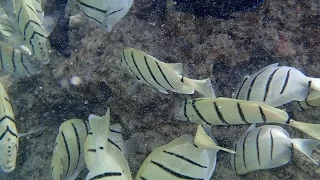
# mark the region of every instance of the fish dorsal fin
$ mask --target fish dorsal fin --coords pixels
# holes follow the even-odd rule
[[[177,74],[181,75],[183,72],[183,65],[180,63],[167,63],[167,65],[173,69]]]
[[[208,135],[204,130],[202,126],[200,124],[197,129],[197,131],[194,140],[194,144],[200,148],[209,149],[215,149],[225,151],[231,153],[235,153],[235,151],[224,148],[216,145],[216,144]]]
[[[110,114],[110,109],[109,107],[105,115],[101,117],[91,114],[89,116],[89,121],[92,132],[95,140],[96,144],[97,145],[101,143],[103,143],[104,139],[103,141],[104,138],[106,142],[108,137],[109,132]]]

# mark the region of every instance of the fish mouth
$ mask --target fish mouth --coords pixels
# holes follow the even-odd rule
[[[15,168],[14,166],[2,166],[2,168],[1,169],[6,173],[12,172]]]

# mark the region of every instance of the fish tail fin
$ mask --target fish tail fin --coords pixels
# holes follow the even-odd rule
[[[191,79],[184,77],[183,76],[181,80],[182,80],[186,85],[191,87],[195,89],[197,91],[207,97],[214,98],[216,97],[211,82],[210,78],[201,80],[197,80]]]
[[[203,125],[198,125],[197,131],[194,140],[194,144],[199,147],[201,148],[208,149],[215,149],[225,151],[231,153],[235,153],[235,151],[224,148],[216,145],[216,144],[213,140],[205,131],[202,126]]]
[[[300,122],[292,120],[290,120],[288,124],[289,125],[298,129],[302,131],[312,137],[316,139],[320,140],[320,124],[316,124]]]
[[[312,156],[312,152],[320,145],[320,141],[311,139],[292,139],[291,142],[293,144],[293,148],[297,149],[298,150],[304,154],[308,157],[317,165],[319,165],[319,163],[314,160],[311,156]]]
[[[110,115],[110,109],[109,107],[105,115],[101,117],[91,114],[89,116],[89,121],[92,132],[95,139],[96,145],[104,142],[103,140],[104,138],[106,142],[109,133]]]
[[[311,78],[311,82],[310,87],[311,88],[315,90],[320,91],[320,78]]]

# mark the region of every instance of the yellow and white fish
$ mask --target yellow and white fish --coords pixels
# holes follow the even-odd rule
[[[315,90],[311,90],[308,95],[307,98],[303,101],[298,101],[298,104],[301,109],[302,110],[311,109],[311,108],[320,106],[320,91]]]
[[[237,88],[232,97],[238,99],[252,101],[262,102],[275,107],[285,104],[294,100],[298,101],[302,101],[306,98],[309,91],[309,88],[317,90],[320,90],[320,78],[313,78],[305,76],[302,72],[295,68],[291,67],[284,66],[280,66],[276,63],[263,68],[250,76],[245,77],[240,83]]]
[[[76,8],[75,6],[77,5],[86,17],[94,22],[100,27],[110,33],[115,24],[119,22],[128,12],[132,6],[133,4],[133,0],[94,0],[96,1],[88,0],[69,0],[67,7],[66,14],[70,14],[70,11],[72,11]]]
[[[95,145],[94,149],[96,150],[94,159],[92,164],[86,165],[89,167],[91,166],[89,173],[86,178],[88,180],[99,179],[126,180],[130,180],[132,179],[129,167],[125,158],[121,150],[109,141],[108,140],[110,129],[109,130],[110,116],[110,107],[106,114],[102,117],[94,115],[89,115],[89,121],[91,129],[93,134]]]
[[[34,75],[40,72],[39,68],[37,67],[38,63],[29,60],[31,57],[24,54],[20,51],[16,49],[15,49],[8,44],[0,41],[0,72],[9,73],[11,73],[20,76]]]
[[[311,158],[312,152],[320,145],[320,141],[316,140],[308,139],[291,139],[287,131],[282,128],[278,126],[271,125],[267,125],[252,129],[251,126],[248,131],[235,143],[234,148],[236,154],[231,155],[231,159],[230,163],[237,174],[246,174],[246,173],[258,170],[265,169],[275,168],[284,165],[289,162],[292,156],[293,148],[298,150],[303,153],[308,157],[316,164],[319,165],[315,160]]]
[[[120,125],[121,124],[113,124],[115,125],[110,125],[110,129],[108,140],[109,144],[114,146],[118,149],[123,153],[124,153],[124,140],[122,134],[122,129]],[[85,142],[85,153],[84,155],[87,168],[90,171],[94,161],[94,159],[96,155],[97,150],[96,149],[95,140],[92,132],[89,132]]]
[[[85,166],[84,153],[84,148],[85,140],[89,131],[89,128],[87,122],[80,119],[71,119],[62,123],[59,128],[59,132],[55,144],[51,165],[51,170],[52,176],[54,180],[74,180]]]
[[[217,146],[213,139],[213,137],[210,128],[211,138],[207,133],[202,127],[203,126],[199,125],[197,131],[196,136],[194,137],[190,135],[183,135],[166,145],[159,147],[151,152],[145,160],[137,173],[136,180],[171,180],[184,179],[209,180],[213,174],[216,164],[216,154],[219,150],[223,150],[231,153],[235,153],[234,151],[230,150]]]
[[[25,44],[24,49],[28,54],[32,54],[34,56],[43,63],[45,64],[49,62],[49,50],[50,46],[47,39],[48,35],[44,30],[43,24],[40,19],[43,19],[43,15],[39,5],[34,2],[38,2],[34,0],[12,0],[15,17],[15,20],[11,20],[11,18],[6,15],[3,9],[1,10],[0,25],[0,31],[5,38],[8,42],[13,44],[18,47]],[[36,5],[37,9],[35,8],[34,4]]]
[[[193,94],[195,90],[207,97],[215,97],[214,91],[210,79],[198,80],[190,79],[181,75],[182,73],[182,63],[165,63],[158,60],[156,58],[136,49],[130,48],[125,48],[122,54],[121,61],[122,65],[127,67],[131,74],[141,83],[148,85],[157,89],[164,94],[168,94],[167,90],[183,94]]]
[[[16,128],[14,115],[11,103],[9,99],[9,97],[2,83],[0,81],[0,118],[1,116],[0,123],[0,165],[1,169],[5,172],[11,172],[15,169],[16,165],[16,161],[18,149],[19,140],[19,136]]]
[[[220,98],[211,99],[209,98],[202,98],[186,100],[175,110],[175,118],[179,120],[187,121],[200,124],[213,125],[227,125],[244,124],[267,123],[276,123],[288,125],[294,127],[315,138],[320,140],[320,124],[315,124],[300,122],[293,120],[289,117],[288,113],[282,110],[273,107],[266,104],[257,102],[240,100],[220,97]]]

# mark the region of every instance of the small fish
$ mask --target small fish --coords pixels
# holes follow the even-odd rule
[[[124,153],[124,140],[122,134],[122,129],[120,125],[121,124],[113,124],[115,125],[110,125],[108,141],[110,143],[118,149],[123,153]],[[89,132],[85,142],[85,160],[87,168],[90,171],[93,164],[96,153],[96,149],[93,133],[91,132]]]
[[[133,4],[133,0],[96,0],[94,1],[90,0],[74,0],[79,8],[87,18],[94,21],[100,27],[110,33],[114,25],[122,19],[128,12],[129,11]],[[71,4],[71,7],[68,7],[71,11],[75,8],[74,5],[75,3],[70,2],[69,5]]]
[[[181,75],[182,73],[182,63],[165,63],[158,60],[156,58],[136,49],[130,48],[125,48],[122,54],[121,61],[122,65],[127,67],[130,72],[134,75],[139,82],[148,85],[157,89],[164,94],[168,94],[167,90],[173,91],[173,92],[185,94],[193,94],[195,90],[207,97],[215,97],[214,91],[210,79],[198,80],[190,79]]]
[[[235,143],[234,147],[236,154],[231,155],[231,159],[230,163],[237,174],[246,174],[246,173],[258,170],[265,169],[275,168],[284,165],[289,162],[292,156],[293,148],[298,150],[303,153],[313,161],[317,166],[318,164],[315,160],[311,158],[312,152],[320,145],[320,141],[316,140],[306,139],[291,139],[287,131],[282,128],[278,126],[270,125],[267,125],[252,129],[252,127]]]
[[[245,77],[242,81],[238,86],[237,90],[233,94],[233,98],[242,100],[262,102],[275,107],[285,104],[294,100],[301,101],[306,99],[309,89],[309,88],[317,90],[320,90],[320,78],[313,78],[305,76],[302,72],[295,68],[291,67],[284,66],[280,66],[276,63],[263,68],[257,72],[250,76]]]
[[[10,19],[12,18],[8,16],[1,7],[0,14],[1,14],[0,21],[0,25],[1,29],[0,31],[7,41],[15,46],[25,45],[26,48],[28,48],[28,52],[34,56],[44,64],[47,64],[49,61],[49,51],[50,45],[47,39],[48,35],[50,35],[45,32],[43,24],[40,19],[43,19],[43,15],[41,10],[39,4],[36,4],[37,10],[34,5],[35,0],[12,0],[13,8],[15,19]],[[9,3],[8,7],[12,6]]]
[[[20,76],[24,76],[33,75],[39,73],[40,71],[38,67],[34,64],[39,64],[33,61],[31,64],[30,58],[31,59],[33,59],[29,56],[25,55],[20,51],[16,49],[15,49],[8,44],[0,41],[0,71],[1,71],[5,73],[11,73]]]
[[[84,148],[85,140],[89,132],[89,128],[87,122],[80,119],[71,119],[62,123],[59,128],[59,132],[55,144],[51,165],[51,170],[52,176],[54,180],[64,180],[62,179],[74,180],[85,166],[84,153]]]
[[[145,160],[137,173],[136,180],[170,180],[183,179],[206,180],[210,179],[214,171],[216,164],[216,153],[220,150],[226,151],[230,153],[235,153],[234,151],[230,150],[217,146],[213,139],[212,132],[210,137],[200,124],[197,130],[196,136],[194,137],[190,135],[183,135],[166,145],[159,147],[151,152]],[[211,129],[207,132],[211,132]]]
[[[311,108],[320,106],[320,91],[315,90],[311,90],[308,94],[308,95],[306,99],[302,101],[298,101],[298,104],[301,109],[302,110],[311,109]]]
[[[86,165],[89,167],[91,166],[89,173],[86,178],[86,180],[102,179],[123,180],[132,180],[130,170],[126,160],[123,154],[120,149],[109,141],[108,140],[110,129],[109,130],[110,116],[110,107],[106,114],[102,117],[94,115],[89,115],[89,120],[90,126],[92,131],[95,144],[94,150],[96,150],[94,159],[92,164]]]
[[[270,123],[276,123],[288,125],[294,127],[315,138],[320,140],[320,124],[315,124],[300,122],[294,120],[289,117],[288,113],[282,110],[273,107],[266,104],[257,102],[240,100],[220,97],[220,98],[211,99],[209,98],[201,98],[186,100],[175,110],[175,118],[179,120],[187,121],[200,124],[205,124],[210,126],[215,125],[232,125],[239,124]]]
[[[0,124],[0,165],[2,170],[7,173],[11,172],[15,169],[16,165],[16,161],[18,149],[19,137],[18,133],[16,128],[14,115],[11,103],[9,99],[9,97],[2,83],[0,81],[0,117],[1,115]]]

